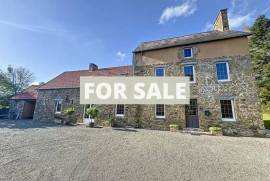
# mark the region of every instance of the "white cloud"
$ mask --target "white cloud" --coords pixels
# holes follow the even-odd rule
[[[3,25],[4,25],[18,29],[27,31],[38,32],[57,32],[61,33],[62,32],[66,32],[65,30],[53,28],[53,27],[40,26],[36,25],[32,25],[20,24],[15,22],[3,20],[0,20],[0,24]]]
[[[173,18],[184,16],[188,16],[194,14],[196,12],[197,8],[196,0],[188,0],[178,6],[168,7],[165,9],[164,10],[159,20],[159,24],[163,24]]]
[[[253,13],[249,13],[244,15],[234,14],[229,14],[229,18],[230,28],[235,29],[244,27],[245,25],[249,25],[253,19]]]
[[[231,3],[231,7],[228,14],[230,28],[233,29],[240,29],[247,25],[251,24],[254,19],[255,19],[254,15],[256,14],[256,10],[249,12],[248,11],[250,5],[248,1],[236,0],[232,0]],[[252,9],[254,9],[253,7]]]
[[[120,51],[119,50],[116,54],[116,56],[117,56],[119,61],[124,61],[124,60],[126,56],[126,54]]]
[[[214,24],[207,22],[203,30],[203,32],[209,31],[213,29],[213,25]]]

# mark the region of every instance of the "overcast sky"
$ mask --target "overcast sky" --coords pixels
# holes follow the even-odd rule
[[[237,30],[241,30],[244,26],[252,24],[258,15],[264,14],[270,17],[270,0],[132,0],[110,0],[108,1],[96,0],[0,0],[0,69],[6,69],[8,65],[28,67],[34,74],[37,82],[43,81],[46,82],[62,72],[70,70],[87,69],[89,62],[95,63],[100,67],[107,67],[131,64],[132,60],[132,52],[140,42],[177,36],[211,30],[213,22],[219,10],[223,8],[228,8],[231,28]]]

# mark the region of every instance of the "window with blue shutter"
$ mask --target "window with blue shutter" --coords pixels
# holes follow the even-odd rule
[[[217,79],[220,81],[229,80],[228,64],[227,62],[223,62],[219,63],[216,63],[216,67]]]
[[[189,76],[190,77],[190,81],[193,82],[195,82],[195,78],[194,74],[195,76],[194,67],[193,65],[188,65],[190,66],[184,66],[184,74],[185,76]]]
[[[165,75],[165,72],[163,67],[158,67],[156,68],[155,69],[155,76],[162,77]]]

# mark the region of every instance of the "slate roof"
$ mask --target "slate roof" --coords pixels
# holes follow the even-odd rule
[[[132,74],[132,66],[130,65],[128,66],[122,66],[118,67],[104,68],[92,71],[87,70],[71,71],[65,72],[56,77],[40,87],[39,89],[41,90],[52,89],[73,88],[79,88],[80,86],[80,77],[83,76],[117,76],[125,74],[130,75]]]
[[[38,95],[38,88],[41,86],[39,85],[33,85],[29,87],[22,92],[10,98],[12,100],[36,100]]]
[[[199,43],[214,41],[239,37],[243,37],[251,35],[251,33],[245,32],[235,31],[231,30],[222,32],[223,31],[219,31],[215,30],[214,31],[210,31],[201,33],[194,34],[183,36],[165,39],[153,41],[146,42],[142,42],[133,52],[135,53],[143,51],[147,51],[172,47],[179,46],[184,46]]]

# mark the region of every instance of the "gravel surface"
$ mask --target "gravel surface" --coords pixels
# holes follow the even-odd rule
[[[224,137],[202,136],[194,136],[187,134],[158,131],[126,129],[117,129],[105,128],[99,129],[87,128],[83,126],[72,127],[47,124],[35,123],[31,121],[8,121],[0,120],[0,180],[84,180],[112,180],[116,181],[125,180],[164,180],[168,181],[175,180],[211,180],[215,181],[220,180],[256,180],[261,181],[266,180],[270,180],[270,139],[264,138],[244,138]]]

